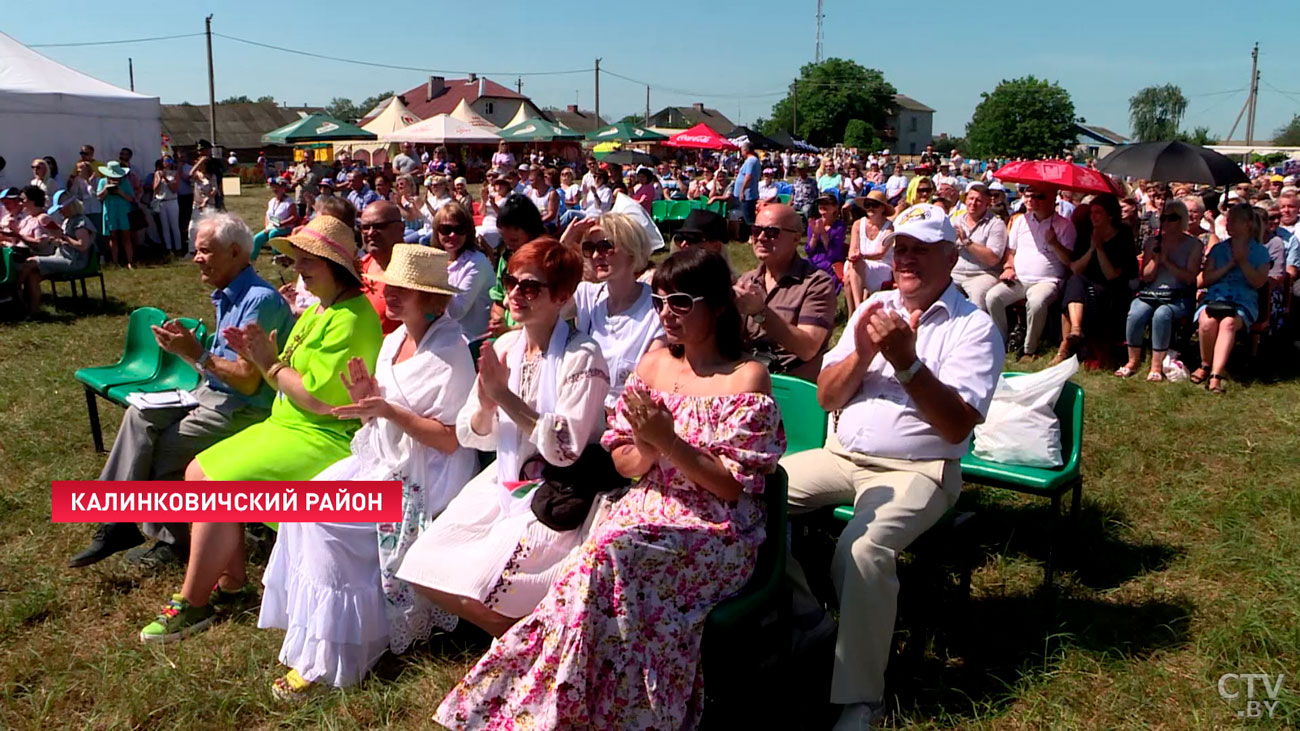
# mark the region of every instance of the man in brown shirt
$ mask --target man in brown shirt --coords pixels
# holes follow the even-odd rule
[[[822,356],[826,352],[836,313],[836,296],[832,278],[797,254],[800,232],[800,215],[788,205],[768,204],[760,208],[753,228],[752,246],[759,263],[758,268],[742,275],[735,286],[738,307],[743,319],[747,345],[759,358],[770,359],[769,370],[815,381],[821,369]]]

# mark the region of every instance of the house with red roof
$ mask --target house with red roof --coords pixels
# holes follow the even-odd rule
[[[543,117],[541,110],[527,97],[490,79],[472,73],[465,79],[448,79],[441,76],[429,76],[426,82],[399,95],[410,111],[423,120],[439,114],[447,114],[453,111],[462,99],[475,112],[499,127],[504,127],[518,113],[521,106],[525,106],[525,116]]]

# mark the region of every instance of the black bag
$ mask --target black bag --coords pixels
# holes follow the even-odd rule
[[[1170,304],[1185,294],[1170,288],[1149,288],[1138,291],[1138,299],[1153,305],[1157,306],[1165,304]]]
[[[1204,306],[1205,313],[1212,318],[1219,320],[1226,318],[1234,318],[1239,316],[1239,312],[1237,306],[1231,302],[1219,300],[1206,303]]]
[[[547,463],[539,454],[531,458],[521,468],[521,479],[532,479],[538,476],[536,465],[540,464],[541,485],[533,492],[531,502],[532,511],[542,524],[558,532],[563,532],[577,529],[584,523],[598,494],[626,486],[631,481],[617,472],[609,452],[595,443],[586,446],[578,460],[567,466],[558,466]]]

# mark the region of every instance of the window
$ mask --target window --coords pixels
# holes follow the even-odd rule
[[[494,102],[486,102],[486,111],[487,115],[492,115],[494,112]]]
[[[917,154],[917,146],[916,142],[909,142],[909,154],[913,155]]]
[[[909,119],[909,131],[914,132],[918,131],[918,118],[915,116],[911,116]]]

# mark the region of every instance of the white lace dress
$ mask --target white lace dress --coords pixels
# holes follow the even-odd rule
[[[400,480],[403,484],[403,520],[399,523],[282,523],[263,580],[265,590],[258,625],[286,629],[279,660],[310,681],[344,687],[358,683],[386,651],[401,653],[414,642],[427,638],[435,626],[450,631],[457,619],[430,604],[394,575],[407,550],[471,478],[478,464],[474,450],[463,447],[450,455],[419,443],[389,420],[376,419],[363,426],[352,439],[352,455],[324,469],[315,480]],[[413,356],[398,364],[393,362],[407,334],[403,325],[385,338],[374,374],[384,397],[424,416],[452,424],[474,384],[474,366],[457,322],[444,315],[427,330]]]

